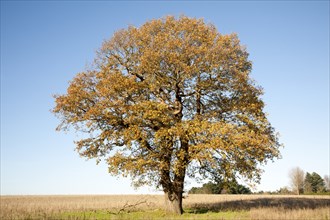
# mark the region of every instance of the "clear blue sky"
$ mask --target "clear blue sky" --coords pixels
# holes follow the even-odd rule
[[[208,22],[212,22],[220,32],[226,34],[236,32],[249,52],[254,65],[252,76],[265,90],[264,100],[270,121],[281,135],[281,141],[286,146],[282,151],[283,159],[267,164],[258,190],[275,190],[288,185],[288,171],[293,167],[298,166],[309,172],[315,171],[322,176],[329,173],[329,1],[218,1],[191,1],[170,2],[98,1],[44,1],[1,1],[1,194],[104,194],[153,193],[153,189],[145,188],[135,191],[130,185],[129,179],[110,177],[104,164],[96,166],[95,161],[87,161],[75,152],[73,141],[78,139],[79,135],[73,132],[65,133],[56,132],[55,128],[59,122],[50,111],[54,105],[52,94],[64,93],[68,85],[68,81],[91,64],[99,47],[104,39],[108,39],[117,30],[130,24],[138,26],[149,20],[167,15],[179,15],[184,14],[191,17],[203,18]],[[196,184],[190,181],[189,187]]]

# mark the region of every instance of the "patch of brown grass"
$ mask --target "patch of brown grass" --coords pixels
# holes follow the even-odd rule
[[[330,207],[330,196],[296,196],[274,195],[208,195],[202,198],[201,195],[193,195],[189,197],[190,201],[187,205],[191,208],[206,210],[210,210],[215,212],[231,210],[231,211],[235,210],[238,211],[264,208],[269,208],[294,209],[313,209],[317,208]]]
[[[184,209],[189,210],[188,219],[197,219],[201,217],[205,218],[205,214],[210,213],[214,218],[218,215],[225,219],[231,219],[222,217],[222,213],[231,213],[240,215],[243,211],[249,219],[326,219],[330,219],[330,196],[292,196],[270,195],[189,195],[183,202]],[[106,195],[102,196],[96,195],[88,196],[1,196],[0,209],[1,207],[0,219],[55,219],[62,214],[70,212],[73,213],[90,213],[102,211],[102,212],[113,213],[117,212],[125,207],[129,207],[126,211],[143,211],[150,214],[157,210],[162,210],[164,203],[164,197],[161,195]],[[156,216],[153,218],[160,218]]]
[[[302,208],[304,209],[296,209],[274,208],[254,208],[249,211],[250,219],[253,220],[272,220],[277,219],[298,220],[328,220],[330,217],[330,207],[325,207],[321,208],[309,209]]]

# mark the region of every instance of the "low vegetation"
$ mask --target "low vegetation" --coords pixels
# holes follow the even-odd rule
[[[189,195],[183,202],[184,214],[180,216],[167,214],[163,210],[164,196],[160,195],[122,195],[100,196],[1,196],[1,210],[0,219],[318,219],[330,219],[330,196],[308,196],[254,195],[203,195]]]
[[[247,187],[236,182],[238,181],[235,180],[234,180],[226,182],[222,181],[218,181],[217,183],[210,182],[206,183],[201,187],[193,187],[189,190],[189,194],[252,194],[251,190]]]

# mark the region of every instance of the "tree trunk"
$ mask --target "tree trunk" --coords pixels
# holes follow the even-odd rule
[[[168,193],[170,192],[165,192],[165,202],[166,212],[169,213],[173,214],[177,214],[181,215],[183,213],[182,202],[182,192],[174,192]]]
[[[171,158],[170,160],[171,155],[168,155],[168,158],[165,158],[167,165],[166,169],[162,169],[161,176],[160,184],[162,185],[165,195],[165,203],[166,211],[169,213],[181,215],[183,213],[182,202],[183,197],[182,197],[184,186],[184,182],[186,170],[188,163],[188,142],[184,140],[181,140],[181,147],[179,153],[184,152],[184,157],[183,159],[179,157],[178,160],[180,166],[174,176],[173,181],[172,181],[170,176],[171,162]]]

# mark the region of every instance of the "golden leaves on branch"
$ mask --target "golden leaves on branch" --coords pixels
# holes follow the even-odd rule
[[[252,66],[245,47],[241,45],[237,35],[233,34],[226,35],[220,34],[212,24],[207,24],[201,19],[168,16],[164,18],[152,20],[137,28],[132,26],[115,33],[112,38],[104,42],[101,49],[97,52],[96,69],[80,73],[71,81],[66,94],[55,96],[56,105],[53,110],[61,119],[60,130],[72,125],[78,130],[89,132],[92,137],[77,142],[77,149],[82,156],[99,159],[105,156],[109,165],[109,171],[114,174],[131,175],[144,183],[148,177],[157,182],[161,178],[181,178],[190,165],[194,166],[191,172],[203,171],[206,166],[209,171],[221,171],[221,175],[231,175],[237,173],[250,177],[259,178],[259,164],[280,156],[278,139],[263,110],[264,104],[261,98],[263,92],[249,76]]]

